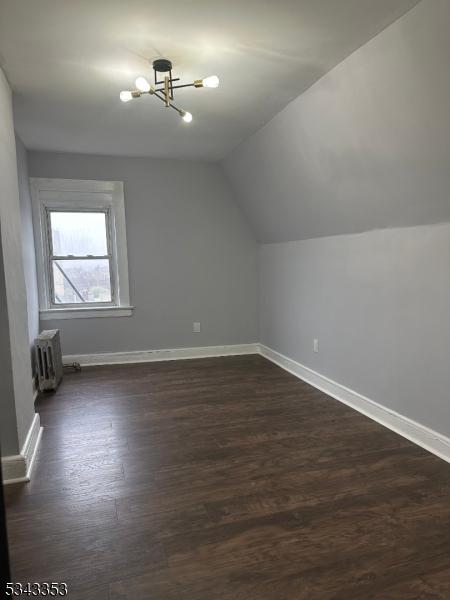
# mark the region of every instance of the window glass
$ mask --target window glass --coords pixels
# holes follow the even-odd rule
[[[65,256],[69,255],[78,256],[104,256],[108,254],[106,227],[106,214],[103,212],[68,212],[50,211],[50,219],[53,255],[58,256]]]
[[[110,263],[109,259],[84,259],[76,260],[52,260],[54,304],[63,304],[107,302],[111,302],[112,298],[110,272]]]

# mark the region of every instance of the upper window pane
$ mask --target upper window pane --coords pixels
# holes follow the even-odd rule
[[[106,214],[103,212],[82,212],[50,211],[50,218],[53,254],[56,256],[64,256],[68,255],[79,256],[104,256],[108,254],[106,228]]]

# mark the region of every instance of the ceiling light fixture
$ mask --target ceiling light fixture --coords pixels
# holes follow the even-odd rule
[[[181,116],[184,122],[190,123],[193,118],[191,113],[177,107],[173,103],[175,89],[190,87],[201,88],[199,87],[216,88],[219,86],[219,78],[215,75],[202,79],[196,80],[192,83],[174,85],[174,82],[180,81],[180,78],[172,78],[172,64],[170,60],[163,58],[154,60],[152,64],[154,73],[154,85],[151,85],[146,78],[141,76],[136,79],[135,84],[137,89],[130,91],[122,91],[120,94],[120,101],[127,102],[144,94],[153,95],[164,103],[165,106],[172,108]],[[164,77],[158,81],[158,73],[165,73]]]

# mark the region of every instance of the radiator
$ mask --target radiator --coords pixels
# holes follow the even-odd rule
[[[59,386],[63,373],[59,329],[42,331],[35,341],[36,359],[38,378],[38,386],[40,391],[50,390],[54,390]]]

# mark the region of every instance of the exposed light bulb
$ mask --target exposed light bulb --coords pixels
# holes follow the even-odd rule
[[[145,77],[139,76],[135,81],[136,88],[145,93],[150,91],[151,86],[149,82],[147,81]]]
[[[181,110],[180,113],[184,122],[188,123],[192,122],[193,117],[191,113],[183,110]]]
[[[120,100],[123,102],[127,102],[131,100],[132,100],[133,96],[131,91],[121,91],[120,94]]]
[[[218,77],[214,75],[206,78],[202,80],[203,86],[204,87],[212,88],[216,88],[218,87],[220,82]]]

